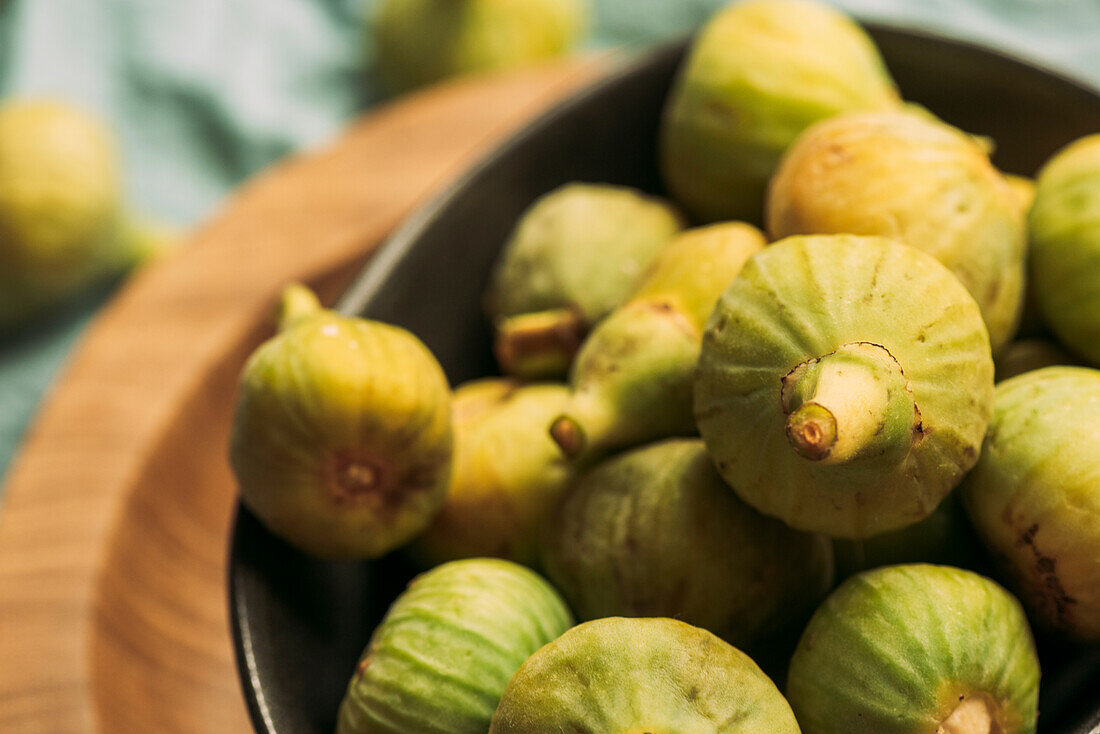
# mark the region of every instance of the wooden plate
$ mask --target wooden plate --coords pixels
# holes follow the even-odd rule
[[[305,280],[330,297],[344,290],[371,250],[418,201],[451,179],[534,115],[611,64],[605,55],[491,78],[464,80],[424,92],[371,113],[327,148],[283,162],[250,182],[175,255],[137,274],[91,325],[39,415],[9,475],[0,516],[0,730],[6,734],[242,732],[250,730],[233,660],[226,599],[225,558],[235,490],[224,456],[236,377],[246,356],[271,331],[270,312],[277,292],[288,281]]]

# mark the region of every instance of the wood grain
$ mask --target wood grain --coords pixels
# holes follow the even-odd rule
[[[453,177],[538,112],[610,65],[606,57],[591,58],[492,78],[459,81],[410,97],[370,114],[327,148],[284,162],[249,183],[177,253],[137,274],[91,325],[35,423],[9,475],[0,520],[0,732],[7,734],[242,732],[250,730],[236,676],[228,624],[225,578],[227,543],[236,492],[224,457],[236,377],[248,352],[271,332],[270,313],[277,293],[287,281],[307,280],[332,297],[350,281],[369,252],[419,200]]]

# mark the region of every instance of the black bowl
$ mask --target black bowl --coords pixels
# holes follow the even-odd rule
[[[490,331],[480,307],[490,265],[520,213],[538,196],[566,182],[576,180],[625,184],[653,192],[662,191],[654,159],[659,113],[685,47],[680,43],[651,53],[562,104],[530,126],[412,218],[390,238],[343,300],[341,310],[404,326],[422,338],[439,358],[453,384],[495,372]],[[242,507],[234,531],[230,563],[231,603],[238,667],[254,725],[260,734],[332,734],[339,702],[370,632],[413,573],[396,555],[375,562],[331,563],[308,558],[271,535]],[[1082,135],[1100,131],[1100,95],[1082,85],[986,49],[905,31],[872,28],[872,34],[905,96],[968,131],[991,136],[998,143],[994,161],[1004,170],[1029,175],[1059,147]],[[1100,651],[1042,639],[1043,666],[1041,733],[1082,734],[1100,730]]]

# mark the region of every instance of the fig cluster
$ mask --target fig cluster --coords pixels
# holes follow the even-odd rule
[[[990,142],[904,100],[867,34],[840,12],[803,0],[745,1],[720,10],[696,38],[668,97],[654,151],[667,188],[648,192],[588,181],[565,184],[533,201],[502,245],[484,300],[501,373],[452,387],[429,349],[405,329],[327,310],[301,286],[284,294],[279,333],[257,350],[242,373],[230,455],[244,503],[276,536],[315,556],[365,559],[399,552],[424,568],[377,628],[339,708],[339,734],[446,732],[711,732],[1033,734],[1038,720],[1039,659],[1032,624],[1061,646],[1100,641],[1100,275],[1100,139],[1085,138],[1057,154],[1033,182],[993,167]],[[1026,340],[1013,341],[1021,323],[1035,324]]]

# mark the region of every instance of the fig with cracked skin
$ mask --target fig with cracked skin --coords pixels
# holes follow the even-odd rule
[[[243,502],[268,529],[307,553],[326,558],[373,558],[406,543],[425,528],[443,505],[448,484],[452,451],[450,391],[444,372],[427,347],[408,331],[383,323],[344,316],[321,308],[312,294],[299,286],[285,291],[280,318],[282,330],[252,353],[241,375],[230,444],[230,459]]]
[[[1035,300],[1044,321],[1064,345],[1094,366],[1100,366],[1100,134],[1083,137],[1064,148],[1045,164],[1038,176],[1035,199],[1028,218],[1030,241],[1029,266]]]
[[[853,234],[889,237],[932,254],[958,277],[981,307],[994,353],[1015,334],[1023,305],[1025,272],[1025,223],[1018,197],[1000,172],[993,167],[986,152],[968,135],[941,121],[901,111],[848,113],[823,121],[806,130],[787,151],[770,186],[767,207],[767,231],[775,239],[801,234]]]
[[[976,303],[955,276],[930,255],[884,238],[840,235],[791,237],[768,247],[750,260],[722,297],[707,325],[694,384],[696,424],[721,475],[740,497],[761,512],[798,529],[837,537],[864,538],[910,525],[929,515],[975,463],[992,410],[993,368],[988,336]]]
[[[406,591],[398,597],[374,632],[348,687],[339,711],[336,734],[485,734],[508,681],[529,656],[564,633],[572,624],[572,617],[558,593],[541,577],[520,565],[497,559],[468,559],[447,563],[413,579]]]
[[[1009,379],[997,386],[993,418],[979,462],[961,487],[963,502],[980,537],[1000,565],[1027,608],[1040,624],[1081,640],[1100,642],[1100,461],[1096,449],[1100,436],[1100,370],[1081,367],[1048,367]]]
[[[708,630],[740,648],[749,649],[766,634],[805,621],[832,585],[832,552],[827,538],[794,531],[780,522],[762,516],[739,500],[717,475],[700,439],[671,439],[617,454],[579,478],[564,496],[546,529],[543,547],[544,569],[581,620],[609,617],[672,617]]]
[[[722,292],[737,275],[746,261],[766,244],[762,233],[750,225],[732,222],[690,230],[680,235],[659,254],[641,281],[632,299],[593,329],[577,357],[569,382],[574,392],[560,417],[551,425],[551,434],[567,456],[580,463],[588,463],[614,450],[670,436],[696,434],[691,408],[691,378],[698,356],[702,327]]]
[[[557,734],[561,732],[597,732],[703,734],[798,734],[799,729],[787,701],[751,658],[710,633],[677,620],[662,618],[608,618],[582,623],[532,655],[508,683],[488,734]]]
[[[579,41],[587,25],[588,8],[585,0],[382,0],[373,19],[371,34],[376,50],[379,75],[385,87],[395,93],[457,75],[515,67],[561,56]]]
[[[896,108],[902,102],[872,40],[849,17],[823,4],[801,0],[751,0],[730,5],[718,11],[697,36],[666,103],[660,128],[659,155],[663,178],[674,199],[699,220],[707,222],[729,219],[760,222],[766,186],[784,151],[804,129],[816,121],[850,110]]]
[[[504,372],[528,379],[563,377],[581,340],[589,328],[628,299],[651,260],[683,229],[682,219],[670,202],[626,187],[604,184],[570,183],[542,196],[521,216],[495,265],[486,299],[487,311],[499,330],[495,350]]]
[[[572,468],[547,433],[546,424],[562,411],[570,391],[563,385],[546,383],[522,385],[514,380],[491,378],[461,385],[453,393],[454,453],[450,485],[444,506],[423,536],[414,544],[414,555],[432,565],[459,558],[481,556],[501,557],[531,566],[537,563],[539,534],[548,513],[573,476]]]
[[[843,583],[817,611],[802,636],[790,666],[786,692],[804,734],[1032,734],[1036,725],[1040,669],[1030,629],[1019,602],[996,583],[975,573],[946,566],[917,564],[885,567],[862,573]]]

